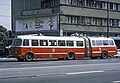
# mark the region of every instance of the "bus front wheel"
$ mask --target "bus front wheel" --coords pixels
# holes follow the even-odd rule
[[[108,53],[106,52],[102,52],[101,57],[103,59],[107,59],[108,57]]]
[[[33,59],[33,54],[29,53],[27,55],[26,53],[25,60],[26,61],[32,61]]]

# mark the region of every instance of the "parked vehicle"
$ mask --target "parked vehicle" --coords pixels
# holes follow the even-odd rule
[[[0,57],[3,57],[5,52],[4,46],[3,48],[1,45],[0,50]]]
[[[8,57],[9,55],[9,48],[5,47],[0,47],[0,57]]]
[[[115,42],[115,43],[117,47],[117,54],[113,56],[117,58],[120,57],[120,37],[111,37]]]
[[[117,49],[117,54],[113,56],[117,58],[120,57],[120,49]]]

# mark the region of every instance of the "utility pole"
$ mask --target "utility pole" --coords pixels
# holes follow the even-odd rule
[[[109,21],[110,23],[109,16],[109,0],[107,0],[107,38],[109,38]]]

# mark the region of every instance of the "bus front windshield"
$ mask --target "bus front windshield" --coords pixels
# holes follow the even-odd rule
[[[21,46],[22,44],[22,40],[20,39],[14,39],[12,45],[13,46]]]

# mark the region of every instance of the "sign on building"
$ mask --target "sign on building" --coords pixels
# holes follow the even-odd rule
[[[53,17],[49,17],[37,18],[23,19],[20,19],[16,20],[16,32],[27,31],[37,31],[38,29],[41,30],[59,30],[58,27],[58,17],[56,16],[51,16]]]

